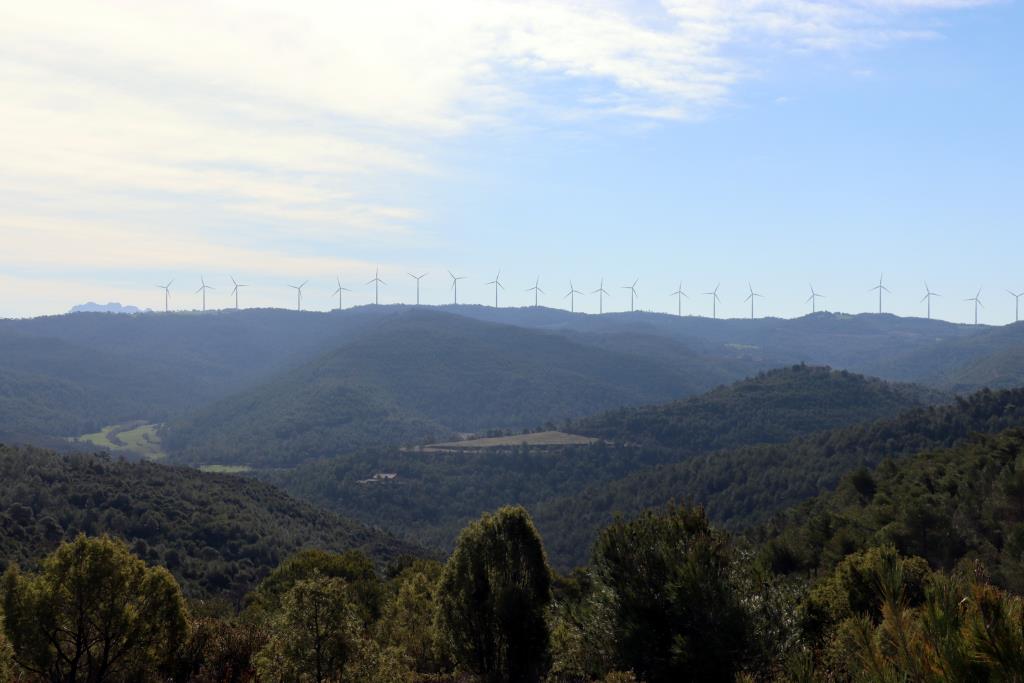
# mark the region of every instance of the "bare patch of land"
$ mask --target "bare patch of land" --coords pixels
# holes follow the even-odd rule
[[[573,445],[588,445],[598,441],[598,439],[556,431],[546,431],[542,432],[519,434],[508,436],[479,438],[466,440],[434,444],[423,446],[419,450],[426,452],[442,452],[506,448],[525,445],[532,448],[559,447]]]

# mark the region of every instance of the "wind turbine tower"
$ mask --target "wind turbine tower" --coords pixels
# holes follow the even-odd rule
[[[416,305],[419,306],[420,304],[420,283],[423,278],[428,274],[424,273],[420,275],[413,275],[412,273],[408,273],[416,282]]]
[[[623,287],[621,288],[630,290],[630,312],[633,312],[635,309],[634,301],[637,295],[636,289],[636,285],[639,283],[637,278],[632,285],[621,286]]]
[[[932,298],[938,296],[942,295],[932,291],[931,291],[929,286],[927,282],[925,282],[926,293],[921,300],[921,302],[927,301],[927,320],[932,318],[931,308]]]
[[[375,272],[375,277],[371,280],[366,283],[367,285],[371,284],[375,284],[375,305],[379,305],[379,286],[383,284],[386,286],[386,282],[385,282],[379,278],[379,267]]]
[[[571,312],[575,313],[574,304],[574,298],[576,294],[584,295],[583,292],[575,289],[571,280],[570,282],[570,290],[564,298],[570,298],[571,308]]]
[[[689,298],[687,294],[683,291],[681,287],[681,280],[676,291],[670,294],[670,296],[677,296],[677,314],[680,318],[682,315],[682,298],[684,297]]]
[[[342,298],[343,292],[351,292],[351,290],[342,286],[340,279],[340,275],[336,277],[337,285],[337,289],[332,293],[338,296],[338,310],[340,311],[342,308]]]
[[[1015,312],[1015,322],[1020,322],[1019,313],[1019,309],[1020,297],[1024,296],[1024,292],[1020,293],[1015,293],[1009,290],[1006,291],[1015,298],[1016,303]]]
[[[234,296],[235,302],[235,310],[239,310],[239,290],[240,288],[248,286],[247,284],[241,284],[235,281],[234,276],[229,276],[234,286],[231,295]]]
[[[884,286],[883,281],[884,275],[883,273],[880,277],[878,285],[870,289],[869,291],[873,291],[877,290],[879,299],[878,313],[881,314],[882,312],[882,304],[883,292],[887,293],[891,293],[891,290]]]
[[[172,279],[165,285],[156,285],[156,287],[163,289],[165,292],[165,313],[169,311],[169,290],[174,280]]]
[[[504,288],[500,281],[500,275],[501,271],[499,270],[494,280],[486,283],[488,285],[494,285],[495,293],[495,308],[499,307],[498,300],[499,288],[503,290]]]
[[[713,290],[709,292],[705,292],[704,294],[712,297],[713,313],[713,319],[717,319],[717,303],[721,302],[718,292],[720,288],[720,282]]]
[[[604,289],[603,284],[603,279],[602,277],[599,288],[593,291],[592,293],[599,294],[599,314],[603,314],[603,297],[607,295],[607,297],[611,295]]]
[[[195,291],[198,293],[202,292],[202,311],[206,312],[206,290],[214,288],[205,284],[205,280],[203,276],[201,276],[201,287]]]
[[[812,303],[812,314],[816,312],[816,300],[819,298],[824,298],[824,296],[816,292],[812,283],[809,288],[811,293],[805,303]]]
[[[294,285],[288,285],[288,287],[296,290],[297,294],[297,311],[301,311],[302,295],[302,289],[309,283],[306,281],[301,284],[296,286]]]
[[[452,280],[452,288],[454,296],[453,302],[456,306],[458,304],[457,291],[457,284],[459,280],[466,279],[466,276],[457,276],[450,271],[448,271],[450,276]]]
[[[754,306],[756,298],[764,298],[762,294],[757,293],[752,289],[752,285],[748,282],[749,295],[743,302],[750,301],[751,307],[751,317],[752,321],[755,317],[754,312]]]
[[[979,307],[984,307],[980,299],[981,288],[980,287],[975,297],[965,299],[966,302],[974,302],[974,324],[977,325],[978,323],[978,311]]]
[[[538,276],[533,287],[527,289],[526,291],[528,292],[532,291],[534,293],[535,297],[534,307],[537,308],[539,304],[539,294],[544,293],[542,289],[539,286],[539,276]]]

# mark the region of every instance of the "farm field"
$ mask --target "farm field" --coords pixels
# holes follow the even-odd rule
[[[158,461],[163,459],[167,456],[162,447],[160,439],[156,431],[158,425],[142,423],[130,423],[104,427],[100,432],[83,435],[76,439],[80,442],[87,442],[112,453],[130,453],[151,461]]]
[[[533,433],[519,434],[508,436],[471,439],[427,445],[420,449],[426,452],[441,452],[513,447],[525,444],[530,447],[557,447],[575,445],[590,445],[599,439],[556,431],[545,431]]]

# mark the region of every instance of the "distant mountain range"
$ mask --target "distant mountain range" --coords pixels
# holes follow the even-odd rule
[[[807,362],[925,386],[944,392],[967,392],[983,387],[1013,387],[1024,383],[1024,324],[996,328],[886,315],[815,314],[798,319],[717,320],[636,312],[593,316],[543,308],[368,306],[331,313],[260,310],[112,315],[89,313],[0,322],[0,438],[11,442],[94,432],[107,425],[136,420],[165,424],[162,433],[172,458],[185,462],[282,466],[372,445],[413,444],[466,432],[531,428],[626,407],[682,399],[772,368]]]
[[[119,303],[115,302],[111,302],[106,304],[100,304],[90,301],[87,303],[73,306],[68,313],[103,313],[126,314],[135,314],[144,312],[144,310],[132,305],[123,306]],[[144,309],[148,312],[150,309]]]

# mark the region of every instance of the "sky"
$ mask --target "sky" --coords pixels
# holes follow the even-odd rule
[[[934,316],[971,323],[979,287],[982,323],[1012,323],[1015,301],[1006,290],[1024,291],[1024,190],[1023,6],[1019,0],[674,0],[608,1],[448,0],[442,3],[232,0],[123,2],[3,0],[0,4],[0,318],[59,313],[87,300],[161,309],[167,281],[172,309],[198,309],[200,277],[209,283],[208,306],[231,307],[231,277],[242,283],[241,306],[295,306],[294,284],[305,282],[303,308],[326,310],[337,304],[337,280],[346,288],[344,306],[373,303],[371,280],[379,268],[382,303],[412,303],[420,272],[423,303],[451,302],[449,270],[460,276],[459,303],[494,304],[493,280],[500,269],[500,305],[532,304],[530,288],[539,276],[543,305],[567,308],[570,285],[589,294],[576,298],[577,310],[596,313],[599,282],[610,292],[605,310],[629,309],[627,286],[637,280],[637,308],[675,313],[677,286],[685,290],[684,314],[710,315],[709,291],[720,285],[719,316],[749,316],[749,287],[759,293],[755,315],[794,317],[809,312],[809,286],[824,295],[818,307],[854,313],[878,308],[872,288],[884,273],[886,312],[924,316],[925,281],[935,293]]]

